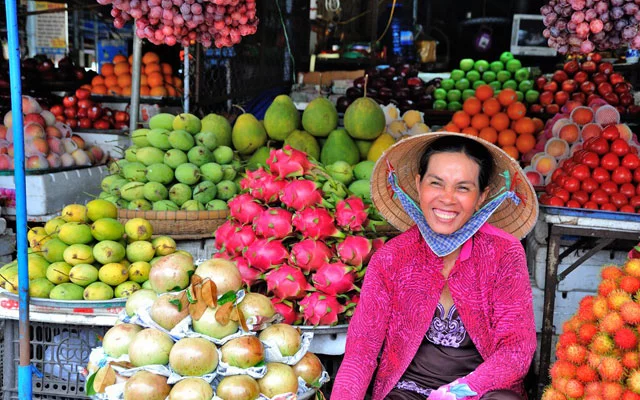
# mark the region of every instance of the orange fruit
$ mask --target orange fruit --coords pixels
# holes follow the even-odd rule
[[[104,77],[109,76],[114,74],[114,64],[110,63],[105,63],[101,65],[100,72]]]
[[[510,123],[510,120],[506,113],[502,112],[496,114],[491,117],[490,125],[494,128],[499,132],[508,128]]]
[[[516,147],[520,153],[524,154],[532,150],[535,146],[536,142],[534,136],[530,134],[522,134],[517,137],[516,143]]]
[[[112,95],[121,95],[122,93],[122,89],[118,86],[116,85],[108,88],[108,93]]]
[[[150,89],[149,87],[145,85],[140,87],[140,95],[143,96],[149,96],[150,94]]]
[[[474,136],[478,136],[478,130],[470,126],[463,129],[462,132],[463,133]]]
[[[163,86],[164,82],[164,80],[162,74],[158,72],[154,72],[150,74],[148,74],[147,81],[149,86],[153,88],[154,87],[159,87]]]
[[[121,54],[118,54],[113,57],[112,62],[113,64],[124,63],[122,62],[128,63],[128,61],[127,57]]]
[[[508,106],[507,110],[507,114],[511,120],[517,120],[525,116],[526,112],[526,107],[523,103],[519,102],[515,102]]]
[[[130,96],[131,94],[132,89],[131,86],[126,86],[122,88],[121,94],[124,96]]]
[[[511,157],[516,160],[518,160],[520,156],[518,149],[514,146],[505,146],[501,149],[505,152]]]
[[[130,65],[126,62],[123,62],[115,64],[114,69],[114,74],[117,76],[128,74],[130,73]]]
[[[168,96],[172,97],[176,97],[177,96],[177,92],[175,88],[174,87],[167,84],[166,86],[165,84],[166,91],[167,89]]]
[[[142,59],[142,63],[146,65],[152,63],[159,63],[160,60],[158,55],[156,53],[152,52],[148,52],[143,55]]]
[[[463,106],[463,111],[465,111],[468,115],[472,116],[477,114],[481,112],[482,106],[482,102],[480,101],[475,97],[469,97],[468,99],[464,101]]]
[[[443,131],[460,133],[460,128],[453,123],[451,122],[449,123],[443,127]]]
[[[468,127],[470,123],[470,118],[469,116],[466,112],[462,111],[458,111],[453,114],[452,120],[451,122],[455,124],[458,128],[462,129]]]
[[[102,85],[97,85],[92,87],[92,94],[102,95],[106,95],[108,92],[108,90],[106,86]]]
[[[516,133],[512,130],[508,129],[504,129],[498,133],[498,143],[500,147],[510,146],[514,146],[516,142],[517,137]]]
[[[152,64],[147,64],[144,69],[145,70],[145,74],[149,75],[154,72],[160,72],[161,74],[161,68],[159,64],[155,63],[150,63]]]
[[[517,120],[514,126],[514,130],[519,134],[526,134],[533,135],[535,132],[535,124],[530,117],[524,117]]]
[[[507,107],[511,104],[517,101],[517,94],[515,90],[507,88],[508,89],[504,89],[498,94],[497,99],[499,102],[503,107]]]
[[[486,100],[494,96],[494,92],[490,85],[481,85],[476,88],[475,95],[475,97],[479,100],[484,102]]]
[[[148,85],[148,78],[146,74],[141,74],[141,86],[145,86]]]
[[[157,86],[151,88],[150,93],[151,96],[164,97],[168,95],[166,88],[163,86]]]
[[[488,126],[480,130],[478,136],[483,139],[489,142],[494,144],[496,143],[498,139],[498,135],[497,131],[493,128]]]
[[[131,55],[128,57],[128,61],[130,65],[133,65],[133,55]]]
[[[122,76],[118,76],[117,81],[118,86],[119,86],[122,88],[124,88],[128,86],[131,86],[132,80],[132,79],[131,75],[120,75]]]
[[[104,85],[104,79],[102,76],[98,75],[94,77],[91,82],[91,85],[96,86],[100,85]]]
[[[171,75],[173,74],[173,70],[170,64],[166,63],[162,63],[160,64],[163,75]]]
[[[544,128],[544,122],[539,118],[535,117],[531,119],[534,123],[535,127],[535,131],[536,133],[541,132]]]
[[[118,77],[115,75],[111,75],[107,77],[106,77],[104,81],[104,85],[108,87],[112,87],[117,85],[118,83]]]
[[[500,112],[502,107],[501,106],[497,99],[493,98],[489,98],[483,102],[482,109],[484,113],[491,117],[492,116]]]
[[[175,88],[180,89],[183,87],[183,84],[182,80],[178,77],[174,77],[173,80],[173,84]]]
[[[92,85],[88,84],[84,84],[79,87],[81,88],[86,89],[91,91],[92,89]]]
[[[170,84],[173,86],[172,81],[173,83],[173,77],[170,75],[163,75],[165,83]]]
[[[489,126],[490,122],[490,120],[488,116],[484,114],[475,114],[471,119],[471,126],[479,131],[480,130],[484,128]]]

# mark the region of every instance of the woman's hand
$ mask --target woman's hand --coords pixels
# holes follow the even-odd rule
[[[446,385],[442,386],[430,394],[427,400],[454,400],[463,399],[467,397],[477,395],[477,393],[471,390],[469,386],[465,383],[461,383],[458,379]]]

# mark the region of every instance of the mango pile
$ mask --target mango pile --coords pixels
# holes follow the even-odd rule
[[[129,219],[124,225],[117,220],[117,207],[104,199],[95,199],[86,205],[72,204],[65,207],[59,216],[47,222],[44,226],[30,229],[28,233],[29,251],[28,257],[29,291],[31,297],[61,300],[88,300],[95,301],[129,297],[132,293],[142,288],[149,288],[149,273],[153,264],[163,256],[176,252],[176,242],[168,236],[159,236],[151,240],[153,232],[151,224],[142,218]],[[0,286],[13,293],[18,292],[18,262],[14,261],[0,268]]]

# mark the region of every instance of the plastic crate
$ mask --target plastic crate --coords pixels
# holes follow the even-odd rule
[[[30,326],[31,350],[31,358],[32,364],[42,375],[33,374],[33,398],[46,400],[79,399],[88,399],[84,392],[84,383],[85,379],[81,372],[88,362],[91,349],[98,346],[102,337],[109,327],[78,325],[65,325],[46,323],[32,322]],[[3,381],[3,395],[4,400],[18,399],[17,383],[17,368],[19,364],[19,344],[18,321],[14,320],[6,320],[4,332],[4,350],[2,356],[4,368]]]

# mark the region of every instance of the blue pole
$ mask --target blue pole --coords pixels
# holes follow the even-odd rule
[[[16,0],[5,0],[8,37],[11,94],[12,116],[12,126],[14,145],[14,174],[16,193],[16,215],[17,249],[19,280],[19,350],[20,358],[18,372],[18,399],[32,399],[32,375],[30,355],[29,316],[29,289],[27,243],[27,224],[24,146],[21,81],[20,60],[20,48],[18,34],[17,9]]]

